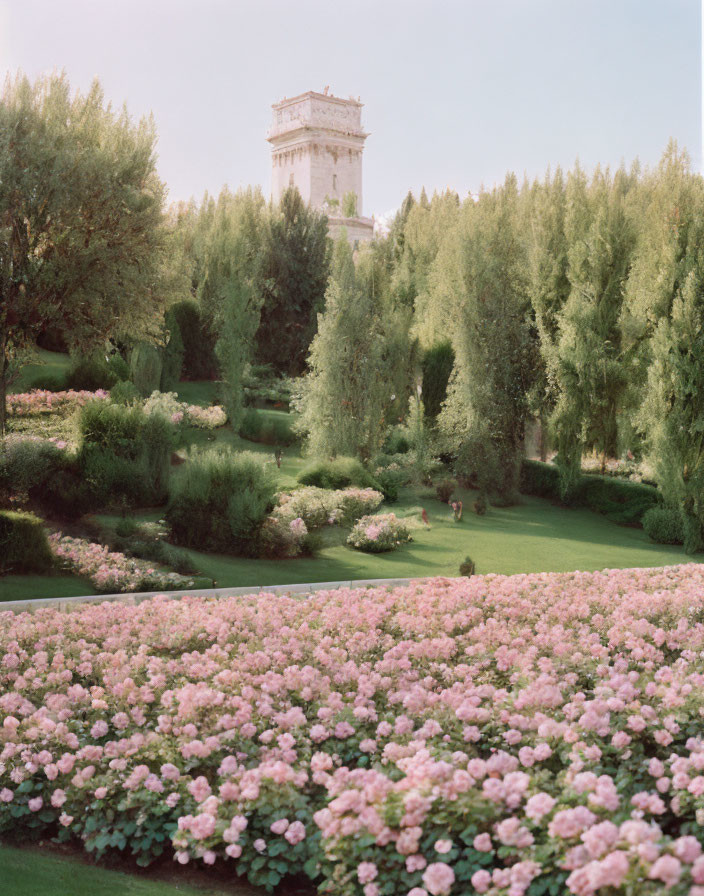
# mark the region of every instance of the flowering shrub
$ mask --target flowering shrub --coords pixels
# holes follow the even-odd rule
[[[221,406],[214,406],[206,408],[180,401],[176,392],[163,393],[155,390],[144,402],[144,410],[149,415],[156,413],[166,417],[174,424],[190,425],[203,429],[214,429],[225,425],[227,421],[227,414]]]
[[[57,392],[42,390],[34,390],[26,393],[11,394],[7,396],[7,407],[10,415],[20,417],[57,412],[71,412],[91,401],[108,399],[109,395],[106,390],[88,391],[79,391],[69,390]]]
[[[346,542],[356,549],[371,553],[379,553],[393,550],[402,544],[413,540],[405,522],[398,519],[393,513],[362,517],[356,522]]]
[[[130,557],[118,552],[112,552],[105,546],[80,538],[75,538],[56,533],[49,536],[49,543],[53,554],[68,568],[80,575],[90,579],[99,593],[137,592],[164,590],[182,590],[193,586],[195,580],[175,573],[161,570],[142,560]]]
[[[704,566],[685,565],[663,569],[438,579],[396,588],[318,592],[303,599],[270,595],[84,606],[75,610],[0,615],[0,834],[74,839],[98,855],[113,848],[132,854],[145,864],[167,848],[179,862],[232,863],[234,870],[271,890],[289,873],[305,873],[329,896],[558,896],[701,896],[704,892]]]
[[[283,520],[302,519],[308,528],[316,528],[337,523],[351,524],[362,516],[374,512],[383,501],[383,495],[374,489],[352,487],[336,490],[330,490],[313,486],[301,488],[289,494],[281,494],[278,498],[278,504],[273,515]]]

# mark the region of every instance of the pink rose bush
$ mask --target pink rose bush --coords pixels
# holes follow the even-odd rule
[[[273,513],[275,517],[283,521],[290,521],[296,518],[301,518],[309,529],[335,524],[350,525],[364,515],[371,513],[379,507],[383,500],[383,495],[374,489],[353,487],[336,490],[325,489],[313,486],[309,486],[278,495],[278,504]]]
[[[49,536],[49,545],[53,554],[64,567],[91,580],[99,593],[144,592],[155,591],[182,590],[193,587],[194,579],[163,570],[144,560],[127,556],[121,553],[110,551],[107,547],[81,538],[66,536],[59,532]]]
[[[400,520],[392,513],[369,515],[359,519],[353,528],[347,540],[348,544],[358,550],[370,553],[378,553],[387,552],[395,549],[402,544],[412,540],[408,526],[405,521]]]
[[[0,836],[48,836],[79,842],[96,855],[119,849],[146,864],[166,850],[179,863],[228,864],[252,883],[274,889],[287,874],[304,874],[330,896],[527,896],[568,893],[577,896],[703,896],[704,887],[704,567],[692,564],[661,569],[437,579],[392,589],[335,590],[302,597],[158,598],[133,606],[105,603],[63,612],[0,613]]]
[[[213,406],[206,408],[180,401],[176,392],[163,393],[156,390],[143,402],[143,408],[147,414],[160,413],[176,425],[190,425],[202,429],[211,430],[224,426],[227,422],[227,414],[221,406]]]
[[[33,390],[26,393],[11,394],[7,396],[7,407],[9,415],[17,417],[25,417],[56,412],[69,413],[91,401],[109,399],[109,393],[104,390],[90,391],[83,390],[79,391],[69,390],[54,392],[43,390]]]

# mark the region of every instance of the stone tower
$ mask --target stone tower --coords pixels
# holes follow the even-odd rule
[[[292,185],[297,187],[304,201],[328,214],[330,233],[334,238],[343,226],[351,243],[372,239],[373,233],[373,219],[362,217],[362,155],[366,136],[361,123],[361,101],[330,96],[327,89],[322,93],[310,91],[273,105],[273,122],[267,136],[272,148],[272,199],[276,204],[285,190]]]

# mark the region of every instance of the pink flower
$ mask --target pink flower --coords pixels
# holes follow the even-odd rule
[[[28,800],[28,806],[31,812],[38,812],[43,806],[43,801],[42,797],[36,797]]]
[[[300,821],[297,820],[290,824],[283,837],[291,844],[294,845],[305,839],[306,835],[306,830],[304,824]]]
[[[270,825],[270,829],[273,833],[277,835],[281,835],[285,833],[289,826],[289,821],[285,818],[277,820]]]
[[[453,845],[451,840],[447,839],[441,839],[436,841],[434,847],[435,851],[441,854],[446,854],[451,851]]]
[[[455,875],[451,867],[445,863],[441,862],[428,864],[422,878],[425,887],[432,896],[443,896],[449,892],[455,880]]]
[[[378,870],[376,864],[364,861],[357,866],[357,878],[361,884],[365,884],[375,880],[378,874]]]
[[[670,888],[676,884],[679,880],[681,875],[681,864],[679,860],[673,856],[667,855],[663,855],[655,861],[648,874],[648,878],[654,880],[660,880],[665,884],[666,888]]]
[[[490,852],[492,849],[492,843],[490,835],[487,833],[483,833],[476,836],[473,841],[473,845],[474,849],[480,852]]]

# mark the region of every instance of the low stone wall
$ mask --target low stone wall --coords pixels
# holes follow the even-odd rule
[[[180,591],[164,592],[124,593],[73,597],[47,598],[0,602],[0,614],[7,611],[14,612],[29,612],[43,608],[52,608],[67,612],[80,604],[92,603],[117,602],[133,605],[158,596],[177,600],[185,596],[193,596],[217,598],[261,593],[279,595],[305,594],[323,590],[333,590],[343,588],[365,588],[402,586],[417,581],[423,581],[431,577],[416,577],[412,578],[377,579],[262,586],[249,586],[233,588],[201,589],[189,589]]]

